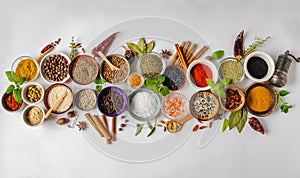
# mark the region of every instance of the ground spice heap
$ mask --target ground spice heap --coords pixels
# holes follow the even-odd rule
[[[223,76],[223,78],[227,78],[231,79],[230,83],[234,84],[239,82],[243,75],[243,68],[242,64],[238,61],[229,60],[221,64],[221,71],[220,71]]]
[[[16,69],[16,78],[18,78],[25,77],[27,82],[28,81],[29,81],[34,79],[37,73],[37,67],[35,63],[32,59],[28,58],[25,59],[20,61],[17,66]]]
[[[43,114],[41,109],[38,107],[35,106],[29,110],[27,114],[27,119],[31,126],[32,125],[34,126],[37,125],[41,122],[43,118]]]
[[[207,65],[201,64],[196,64],[193,68],[192,67],[191,74],[194,80],[196,85],[199,87],[204,87],[208,86],[207,82],[206,81],[207,78],[211,79],[212,77],[212,71]]]
[[[10,94],[6,97],[5,102],[6,106],[13,111],[15,111],[19,109],[22,105],[22,103],[17,103],[17,102],[14,98],[12,93]]]
[[[254,57],[250,58],[247,64],[247,69],[250,75],[253,77],[257,79],[261,79],[267,75],[268,70],[268,66],[267,64],[262,58],[258,57]]]
[[[158,77],[161,72],[162,72],[163,68],[163,63],[161,59],[158,55],[149,53],[149,54],[144,55],[140,60],[140,64],[139,67],[141,71],[142,74],[147,78],[154,78]]]
[[[83,84],[88,82],[94,80],[94,76],[95,76],[97,72],[97,68],[93,62],[87,59],[83,58],[81,58],[81,59],[74,63],[72,72],[73,80],[77,81],[75,82],[83,83]]]
[[[113,56],[107,56],[107,59],[115,66],[121,70],[112,70],[109,65],[105,62],[103,62],[102,69],[102,75],[105,80],[110,83],[114,84],[122,82],[127,76],[129,72],[129,67],[128,63],[126,63],[125,59],[115,55],[111,55]]]
[[[270,92],[267,88],[261,86],[257,86],[249,91],[249,93],[247,97],[247,103],[248,107],[254,111],[260,112],[264,112],[271,108],[272,100],[273,102],[272,96]]]

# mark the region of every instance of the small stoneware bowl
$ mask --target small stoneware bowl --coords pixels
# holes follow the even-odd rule
[[[8,94],[4,93],[2,97],[2,107],[8,112],[9,112],[13,113],[21,110],[24,106],[24,102],[23,100],[21,106],[17,109],[16,110],[12,110],[11,108],[7,106],[6,101],[5,102],[6,98],[11,94]]]
[[[241,82],[244,78],[245,74],[244,73],[243,64],[235,58],[231,57],[227,58],[226,58],[221,61],[218,71],[219,71],[219,75],[220,79],[226,78],[230,78],[231,79],[230,83],[233,84],[235,84]],[[225,63],[230,63],[234,65],[234,70],[230,72],[227,71],[223,69],[223,66],[227,64]],[[239,67],[242,70],[238,70]],[[233,79],[234,78],[236,79]]]
[[[37,127],[41,125],[44,121],[45,112],[44,111],[40,106],[34,105],[29,105],[23,110],[22,114],[22,118],[25,124],[31,127]],[[29,115],[31,111],[32,116],[29,119]],[[33,108],[34,110],[34,111],[32,110]]]
[[[226,96],[226,98],[220,98],[220,104],[223,109],[228,112],[234,112],[239,110],[244,107],[245,101],[245,95],[244,93],[239,87],[235,86],[227,86],[225,89],[226,94],[229,89],[234,90],[234,92],[237,92],[240,96],[240,100],[237,102],[242,102],[236,107],[230,108],[226,107],[226,103],[228,99],[231,99],[227,97],[229,96]]]
[[[30,82],[26,84],[25,85],[22,90],[22,95],[23,101],[27,104],[36,104],[43,100],[44,94],[44,89],[42,85],[36,82]],[[40,99],[35,102],[31,102],[28,97],[27,94],[28,91],[30,87],[34,87],[32,86],[37,86],[40,90]],[[37,95],[37,94],[38,93],[34,94]]]
[[[20,63],[23,62],[25,60],[31,60],[35,65],[36,69],[36,73],[34,77],[30,80],[25,79],[27,80],[24,82],[34,81],[39,75],[39,73],[40,69],[38,64],[36,60],[29,56],[21,56],[19,57],[13,62],[11,67],[11,71],[16,72],[17,67],[22,64]],[[29,68],[32,72],[32,70],[34,66],[27,66],[27,68]],[[14,76],[13,74],[12,76]],[[21,75],[20,77],[22,77]]]

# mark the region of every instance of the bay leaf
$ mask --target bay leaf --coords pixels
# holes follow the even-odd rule
[[[143,53],[137,45],[133,43],[127,43],[128,48],[134,52],[138,54],[139,58]]]
[[[149,52],[147,53],[152,52],[153,49],[155,44],[153,40],[151,41],[147,44],[146,52]]]
[[[237,125],[238,132],[241,133],[244,127],[247,120],[247,114],[248,114],[247,110],[243,108],[242,111],[242,116],[238,124]]]
[[[238,110],[240,111],[233,112],[230,114],[229,119],[229,128],[230,130],[236,126],[240,121],[242,114],[242,110]]]
[[[222,132],[224,132],[227,128],[229,124],[229,123],[228,119],[224,118],[222,126]]]
[[[136,130],[135,135],[136,136],[140,134],[143,128],[144,124],[139,124],[141,125],[138,125]]]
[[[143,53],[147,52],[146,51],[146,43],[144,38],[140,38],[137,45],[142,52]]]

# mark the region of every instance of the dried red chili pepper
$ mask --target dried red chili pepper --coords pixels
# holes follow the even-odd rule
[[[198,130],[199,126],[200,125],[195,125],[192,130],[194,132]]]
[[[113,41],[115,37],[119,32],[116,32],[114,33],[109,36],[99,44],[95,47],[93,48],[91,52],[94,56],[99,57],[98,52],[100,51],[105,54],[106,49],[110,46]]]
[[[252,129],[254,129],[256,131],[262,133],[260,134],[264,134],[264,129],[262,125],[259,121],[259,120],[254,117],[251,117],[248,122],[248,123]]]
[[[203,126],[199,127],[199,131],[200,130],[207,128],[209,126]]]
[[[244,50],[243,46],[244,36],[244,30],[242,30],[238,35],[235,40],[234,44],[234,48],[233,53],[234,51],[234,56],[236,57],[240,55],[241,56],[243,56]]]

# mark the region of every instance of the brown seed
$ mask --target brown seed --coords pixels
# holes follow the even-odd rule
[[[121,115],[121,119],[125,119],[127,117],[123,115],[122,117]]]
[[[209,121],[208,127],[211,128],[213,124],[212,120],[210,123]]]
[[[200,125],[195,125],[192,130],[194,132],[198,130],[199,126]]]
[[[199,129],[200,130],[207,128],[209,126],[200,126]]]
[[[118,131],[123,131],[123,129],[122,128],[118,128]]]
[[[166,126],[164,126],[163,130],[165,133],[166,129]]]
[[[61,118],[57,120],[57,124],[59,125],[63,125],[69,122],[70,120],[67,118]]]
[[[125,123],[129,122],[129,120],[125,119],[124,121]]]
[[[158,122],[163,125],[165,124],[165,121],[161,120]]]
[[[76,113],[75,111],[69,111],[67,114],[68,118],[70,118],[75,117]]]
[[[126,124],[122,123],[119,125],[122,127],[126,127]]]

